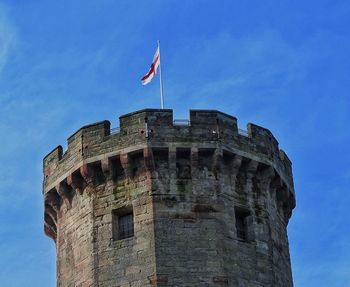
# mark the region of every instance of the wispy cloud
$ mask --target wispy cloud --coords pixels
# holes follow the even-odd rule
[[[275,102],[288,101],[290,96],[290,86],[302,81],[307,74],[310,59],[306,60],[305,47],[297,47],[288,42],[276,31],[267,31],[259,34],[249,34],[243,37],[236,37],[232,34],[222,33],[207,37],[200,38],[190,44],[178,48],[168,64],[168,69],[165,80],[167,85],[168,95],[175,103],[186,97],[186,104],[190,107],[201,107],[206,108],[216,106],[222,108],[224,106],[228,112],[245,117],[249,114],[251,120],[270,118],[272,113],[276,106]],[[305,42],[304,46],[309,45]]]
[[[8,13],[6,6],[2,4],[0,4],[0,73],[2,72],[7,62],[8,58],[11,54],[12,50],[15,46],[17,38],[17,34],[16,30],[14,26],[9,19],[7,15]]]

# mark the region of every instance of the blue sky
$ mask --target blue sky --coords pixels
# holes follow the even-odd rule
[[[38,0],[34,1],[10,0],[0,2],[0,165],[0,286],[55,286],[55,245],[43,232],[42,158],[58,144],[66,145],[66,138],[83,125],[106,119],[117,127],[119,115],[147,107],[159,108],[158,78],[147,86],[141,86],[140,78],[146,72],[155,51],[157,38],[161,40],[165,101],[165,107],[174,109],[175,118],[188,118],[189,108],[217,109],[237,117],[241,128],[252,122],[270,129],[293,162],[297,206],[288,227],[295,287],[327,286],[338,287],[350,286],[350,230],[349,225],[350,187],[350,131],[349,127],[350,113],[350,1],[269,1],[204,0],[162,1],[65,0],[59,1]]]

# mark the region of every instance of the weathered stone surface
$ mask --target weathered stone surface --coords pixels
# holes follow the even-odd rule
[[[238,131],[236,118],[217,111],[203,110],[190,110],[190,124],[182,126],[173,125],[172,110],[146,109],[120,117],[120,133],[111,134],[109,121],[105,121],[83,127],[68,139],[68,148],[65,154],[60,146],[44,158],[45,233],[56,241],[57,249],[57,276],[58,286],[174,286],[293,286],[286,227],[295,205],[295,198],[290,160],[284,152],[279,150],[278,143],[269,130],[252,124],[248,124],[248,135],[241,135]],[[132,212],[134,227],[134,236],[118,240],[116,228],[117,218],[126,212]]]

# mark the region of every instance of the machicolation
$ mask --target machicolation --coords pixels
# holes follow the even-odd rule
[[[293,286],[287,232],[287,225],[295,204],[295,199],[291,163],[270,131],[253,124],[248,124],[246,132],[239,131],[235,117],[213,110],[190,110],[190,121],[174,121],[171,109],[147,109],[120,116],[120,130],[111,130],[109,120],[85,126],[68,138],[68,149],[63,153],[62,147],[58,146],[44,158],[44,185],[43,189],[45,205],[44,226],[45,233],[55,241],[57,250],[57,285],[61,287],[76,286],[126,287],[147,286],[237,286],[242,287]]]

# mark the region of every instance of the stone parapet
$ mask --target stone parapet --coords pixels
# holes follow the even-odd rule
[[[173,125],[173,110],[147,109],[120,116],[120,133],[111,134],[109,120],[85,126],[68,138],[68,147],[64,154],[60,145],[44,158],[44,191],[68,171],[76,169],[85,162],[89,162],[96,158],[101,158],[135,148],[137,146],[167,146],[177,143],[188,147],[194,144],[207,146],[214,145],[221,145],[226,148],[273,165],[284,179],[289,188],[293,190],[291,163],[286,154],[279,148],[277,140],[269,130],[254,124],[247,124],[247,135],[241,135],[238,131],[236,118],[215,110],[190,110],[190,119],[188,125]]]

